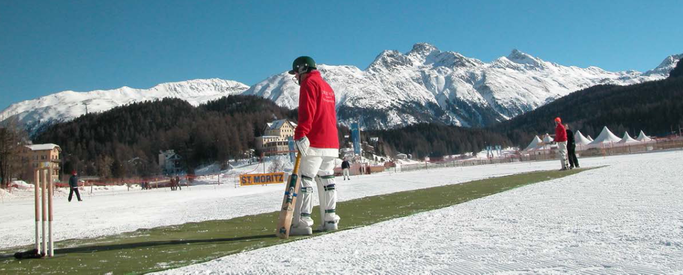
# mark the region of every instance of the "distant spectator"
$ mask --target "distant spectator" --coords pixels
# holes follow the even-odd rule
[[[575,152],[575,145],[574,132],[570,130],[569,124],[565,124],[566,131],[567,135],[567,145],[568,153],[569,169],[578,168],[580,168]]]
[[[176,184],[178,189],[179,187],[179,190],[182,190],[182,188],[180,184],[180,179],[177,175],[176,177]]]
[[[556,142],[558,146],[558,153],[560,157],[561,163],[562,168],[559,170],[567,170],[567,133],[563,125],[562,125],[560,117],[556,117],[555,120],[556,127],[555,131],[555,135],[554,142]]]
[[[72,199],[73,194],[75,191],[78,201],[82,201],[82,200],[79,193],[78,186],[78,181],[77,172],[74,170],[72,173],[72,175],[69,180],[70,192],[68,198],[69,203]]]
[[[341,165],[343,173],[343,179],[346,180],[350,180],[350,164],[345,158]]]

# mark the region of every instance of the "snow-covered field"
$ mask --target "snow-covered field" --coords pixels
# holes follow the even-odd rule
[[[212,261],[165,272],[169,274],[213,274],[217,273],[256,274],[470,274],[490,273],[521,274],[531,273],[640,274],[683,273],[683,174],[680,168],[683,164],[683,151],[666,152],[581,160],[584,166],[608,164],[608,167],[587,171],[576,175],[524,187],[443,209],[423,213],[353,230],[345,231],[225,257]],[[474,168],[484,175],[494,170],[502,173],[509,168],[552,168],[556,162],[546,163],[501,165],[494,168],[483,166]],[[439,172],[431,171],[423,177],[448,176],[456,178],[464,174],[452,169],[445,169]],[[388,177],[412,181],[407,174]]]
[[[57,190],[55,194],[55,240],[94,237],[132,231],[139,229],[217,219],[227,219],[242,216],[276,211],[280,208],[284,184],[235,188],[235,177],[222,177],[222,184],[218,186],[209,184],[217,181],[216,176],[207,176],[199,179],[201,185],[184,188],[180,191],[172,191],[168,188],[147,190],[133,189],[129,190],[124,186],[110,187],[106,190],[95,190],[91,195],[87,187],[81,191],[83,202],[73,201],[67,203],[68,189]],[[437,169],[398,173],[384,173],[360,176],[352,176],[352,181],[344,181],[338,178],[339,201],[354,199],[361,197],[463,182],[484,178],[559,167],[559,162],[530,162],[513,164]],[[31,244],[33,240],[34,222],[33,192],[30,188],[25,190],[14,190],[11,197],[5,197],[0,204],[0,248]],[[254,165],[236,171],[254,171]]]
[[[526,272],[543,273],[563,272],[576,273],[682,273],[683,268],[683,188],[681,184],[683,159],[683,150],[659,153],[580,159],[583,167],[609,165],[604,168],[587,171],[573,176],[528,186],[444,209],[424,213],[353,230],[345,231],[231,256],[169,272],[181,274],[190,273],[391,273],[412,274],[417,273]],[[168,189],[97,192],[83,195],[84,202],[66,202],[66,193],[57,193],[55,208],[55,240],[101,236],[153,227],[216,219],[226,219],[247,215],[276,211],[280,206],[283,184],[234,188],[233,182],[219,186],[207,185],[195,186],[172,192]],[[463,182],[536,170],[550,170],[559,168],[559,161],[546,161],[436,169],[397,173],[384,173],[353,177],[351,181],[338,180],[339,200],[348,200],[361,197]],[[29,192],[15,192],[0,203],[0,248],[32,244],[33,228],[33,202]],[[293,257],[283,258],[285,251]]]

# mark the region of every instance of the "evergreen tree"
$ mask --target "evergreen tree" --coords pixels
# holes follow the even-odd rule
[[[670,78],[677,77],[683,76],[683,62],[682,62],[679,60],[675,68],[670,72]]]
[[[189,171],[200,165],[226,161],[231,158],[242,157],[245,151],[255,147],[254,137],[263,135],[264,125],[275,117],[296,121],[296,111],[280,107],[270,100],[254,96],[237,96],[226,97],[195,107],[180,99],[167,99],[129,104],[102,113],[84,115],[70,122],[55,124],[35,138],[36,143],[55,143],[61,146],[68,166],[86,174],[104,177],[126,177],[158,174],[159,168],[157,162],[160,151],[173,150],[181,156],[185,169]]]

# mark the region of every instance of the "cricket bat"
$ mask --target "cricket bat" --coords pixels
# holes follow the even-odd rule
[[[289,177],[287,182],[282,205],[277,225],[276,234],[280,239],[287,239],[289,236],[291,226],[298,193],[300,189],[301,181],[299,173],[299,168],[301,156],[300,153],[297,153],[293,171]]]

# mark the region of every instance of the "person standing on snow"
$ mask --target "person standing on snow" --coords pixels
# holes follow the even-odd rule
[[[574,132],[570,130],[569,124],[565,124],[564,126],[565,126],[567,137],[568,160],[569,162],[569,169],[578,168],[580,168],[575,152],[575,143]]]
[[[72,171],[72,175],[69,180],[70,192],[68,198],[69,203],[72,200],[73,194],[75,191],[78,201],[82,201],[82,200],[79,193],[78,186],[78,182],[77,173],[74,169],[74,171]]]
[[[330,231],[337,230],[340,218],[336,213],[337,194],[335,188],[335,180],[334,173],[335,161],[338,157],[339,146],[335,104],[335,94],[329,84],[323,80],[314,60],[307,56],[302,56],[295,59],[289,74],[294,75],[295,82],[300,85],[298,120],[298,124],[295,130],[295,144],[301,156],[300,170],[301,174],[301,185],[299,197],[296,202],[290,235],[311,235],[314,222],[311,218],[313,181],[317,184],[322,224],[319,229],[323,231]]]
[[[348,177],[348,180],[350,180],[350,163],[347,161],[349,160],[344,159],[341,166],[342,170],[343,178],[345,181]]]
[[[560,116],[555,119],[556,128],[555,129],[555,137],[554,142],[556,142],[558,146],[558,154],[560,155],[561,165],[562,166],[561,170],[567,170],[567,134],[565,129],[561,122]]]

